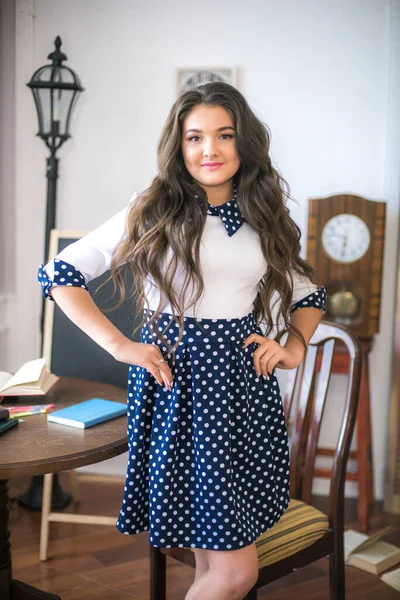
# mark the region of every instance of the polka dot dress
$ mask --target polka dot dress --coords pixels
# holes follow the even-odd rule
[[[267,381],[256,376],[253,364],[254,343],[243,349],[240,344],[253,332],[261,333],[252,313],[240,319],[194,319],[186,316],[184,336],[175,354],[175,364],[169,362],[175,381],[170,392],[157,384],[145,369],[135,366],[130,367],[128,394],[128,410],[129,460],[123,504],[117,524],[118,529],[125,534],[134,534],[148,529],[150,544],[162,547],[190,547],[226,550],[241,548],[249,544],[277,522],[289,504],[289,455],[285,421],[276,377],[272,374]],[[141,342],[158,344],[165,356],[166,349],[146,323],[142,332]],[[177,339],[178,325],[174,322],[165,333],[170,344]],[[170,319],[165,316],[157,323],[161,330],[168,325]]]
[[[279,387],[274,373],[267,380],[255,374],[253,359],[256,343],[242,349],[242,341],[252,333],[263,333],[250,312],[246,317],[227,319],[197,319],[185,317],[184,335],[172,358],[168,357],[168,350],[157,337],[156,330],[162,331],[167,327],[165,335],[171,345],[178,339],[178,325],[174,322],[169,325],[170,315],[162,315],[156,325],[150,326],[147,320],[142,329],[141,342],[158,344],[173,373],[173,385],[170,391],[157,383],[147,370],[138,366],[130,366],[128,385],[128,432],[129,454],[123,501],[117,524],[118,530],[127,535],[149,530],[149,543],[159,547],[187,547],[220,550],[234,550],[250,544],[277,522],[289,505],[289,455],[287,434]],[[54,278],[50,279],[42,266],[39,270],[39,279],[45,296],[51,299],[50,290],[54,285],[68,285],[87,288],[85,278],[74,266],[55,258]],[[308,306],[325,309],[325,289],[321,288],[293,305],[292,311]]]

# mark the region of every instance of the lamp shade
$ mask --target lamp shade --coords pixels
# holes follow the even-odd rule
[[[55,41],[55,50],[47,56],[53,63],[41,67],[35,71],[28,85],[32,91],[37,111],[39,131],[37,135],[41,137],[49,148],[54,151],[70,136],[69,129],[71,114],[79,92],[83,91],[79,78],[73,70],[62,64],[68,57],[60,51],[61,41],[59,35]]]

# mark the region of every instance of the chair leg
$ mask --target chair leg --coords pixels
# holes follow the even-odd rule
[[[335,553],[334,553],[329,556],[329,568],[330,590],[330,600],[345,600],[345,568],[344,561],[339,558]]]
[[[150,544],[150,600],[166,600],[166,555],[162,553],[158,547],[155,547]]]
[[[364,352],[359,397],[359,401],[356,424],[357,436],[357,461],[358,483],[358,520],[361,531],[366,532],[369,528],[369,509],[371,504],[372,486],[371,438],[370,407],[369,379],[368,358],[368,353]]]
[[[254,586],[253,587],[244,598],[243,600],[257,600],[257,588],[258,587]]]
[[[49,521],[48,516],[51,511],[51,504],[53,481],[53,474],[52,473],[44,475],[44,481],[42,501],[41,527],[40,534],[40,561],[46,561],[48,557],[49,526]]]

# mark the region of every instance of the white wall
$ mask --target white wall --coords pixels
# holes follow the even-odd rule
[[[15,286],[14,268],[15,264],[15,220],[14,189],[15,175],[14,171],[15,137],[15,0],[4,0],[0,4],[0,364],[3,369],[8,360],[8,349],[11,334],[9,326],[10,319],[9,312],[13,299],[12,292]]]
[[[84,89],[72,122],[72,138],[61,150],[57,227],[90,230],[125,205],[132,191],[146,188],[155,172],[155,147],[160,130],[174,98],[175,66],[235,65],[241,69],[241,88],[252,106],[272,130],[272,154],[299,204],[291,203],[292,215],[305,234],[308,198],[348,191],[388,203],[388,213],[381,329],[371,357],[374,451],[377,496],[382,497],[390,378],[391,337],[394,306],[397,225],[399,209],[400,126],[397,108],[400,104],[399,64],[400,8],[398,0],[257,0],[224,2],[179,0],[139,0],[17,0],[16,53],[16,228],[17,246],[16,269],[16,318],[13,323],[14,343],[9,352],[11,369],[38,354],[40,297],[35,278],[36,265],[42,260],[45,200],[45,148],[37,137],[33,101],[25,85],[36,68],[45,63],[57,33],[61,36],[69,64],[81,77]]]

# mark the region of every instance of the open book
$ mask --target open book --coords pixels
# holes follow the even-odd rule
[[[60,378],[50,372],[43,357],[26,363],[13,375],[4,371],[0,371],[0,396],[17,396],[45,395]]]
[[[389,571],[381,576],[381,580],[383,581],[395,589],[400,592],[400,568],[391,571]]]
[[[369,536],[353,530],[346,531],[344,535],[344,551],[346,564],[354,566],[371,573],[379,575],[379,574],[400,562],[400,548],[386,542],[380,541],[382,536],[393,530],[391,525]]]

